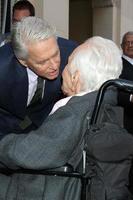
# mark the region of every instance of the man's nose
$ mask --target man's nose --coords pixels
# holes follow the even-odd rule
[[[133,41],[130,41],[129,43],[129,47],[132,47],[133,45]]]

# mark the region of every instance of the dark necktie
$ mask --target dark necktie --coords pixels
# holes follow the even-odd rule
[[[44,79],[40,77],[38,77],[37,80],[37,88],[33,97],[30,103],[30,105],[31,105],[41,102],[42,100],[43,91]]]
[[[27,114],[24,119],[24,120],[21,121],[19,125],[22,130],[24,130],[32,125],[33,121],[32,123],[32,118],[30,116],[30,112],[32,113],[35,109],[36,111],[36,106],[37,108],[38,104],[42,102],[43,91],[44,85],[44,79],[43,79],[40,77],[38,77],[37,82],[37,88],[33,97],[27,109],[29,110],[27,110]]]

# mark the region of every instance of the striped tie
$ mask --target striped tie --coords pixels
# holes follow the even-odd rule
[[[42,101],[43,87],[44,83],[44,79],[40,77],[38,77],[37,80],[37,88],[33,97],[30,103],[30,105],[32,105],[38,103]]]

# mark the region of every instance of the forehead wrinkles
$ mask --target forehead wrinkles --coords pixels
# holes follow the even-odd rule
[[[30,43],[28,46],[29,53],[31,57],[36,57],[36,59],[44,58],[46,59],[52,56],[58,51],[59,51],[59,50],[56,40],[54,40],[48,39],[48,40],[36,42],[34,43]]]
[[[125,39],[126,40],[124,41],[133,40],[133,35],[127,35]]]

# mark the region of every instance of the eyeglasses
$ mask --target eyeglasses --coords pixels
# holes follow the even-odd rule
[[[123,43],[127,46],[132,46],[133,45],[133,41],[126,41]]]

